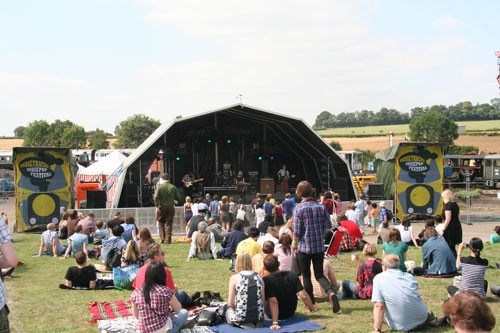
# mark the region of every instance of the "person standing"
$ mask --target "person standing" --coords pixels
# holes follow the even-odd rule
[[[285,195],[285,199],[282,204],[283,211],[285,215],[285,220],[287,221],[292,218],[294,207],[295,209],[295,200],[290,193],[286,193]]]
[[[444,227],[443,236],[448,244],[453,253],[456,258],[457,254],[455,246],[458,244],[462,243],[462,229],[459,217],[460,211],[458,204],[454,201],[454,197],[453,193],[449,190],[444,190],[441,195],[444,205]]]
[[[192,197],[193,195],[193,190],[194,180],[195,182],[192,171],[187,171],[189,172],[185,175],[183,177],[181,181],[182,181],[184,189],[184,196],[187,197],[187,196]]]
[[[364,199],[363,195],[358,195],[358,199],[354,205],[355,216],[355,220],[357,223],[362,233],[364,233],[364,222],[365,214],[366,210],[365,209],[366,203]]]
[[[328,296],[334,314],[340,310],[340,306],[337,297],[328,280],[323,273],[324,247],[324,233],[332,227],[330,217],[325,207],[313,198],[313,189],[311,184],[307,181],[301,181],[298,185],[296,191],[297,196],[302,197],[302,202],[295,207],[293,217],[293,236],[292,247],[296,252],[299,267],[303,277],[304,287],[314,304],[313,286],[311,280],[311,261],[313,264],[314,276]]]
[[[161,243],[171,243],[172,234],[173,220],[175,213],[175,202],[181,200],[180,194],[176,187],[169,182],[169,176],[166,172],[162,177],[164,181],[157,189],[154,195],[154,201],[157,208],[156,211],[156,215],[159,227]]]
[[[289,190],[288,182],[290,177],[289,175],[289,171],[286,169],[286,165],[284,164],[283,164],[281,169],[277,172],[278,178],[279,183],[280,181],[280,192],[283,193],[287,193]]]
[[[2,215],[0,218],[0,251],[2,254],[0,257],[0,269],[9,268],[15,268],[19,261],[16,253],[12,243],[12,238],[7,224],[4,220]],[[8,316],[9,312],[8,307],[6,303],[6,297],[4,285],[2,280],[0,278],[0,332],[10,332]]]

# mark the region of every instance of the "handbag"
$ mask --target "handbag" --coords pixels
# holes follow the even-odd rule
[[[239,208],[237,212],[236,219],[239,220],[244,221],[245,219],[246,211],[241,208]]]
[[[132,289],[132,284],[136,276],[139,266],[134,264],[135,265],[130,265],[123,267],[117,267],[113,268],[113,283],[115,288],[122,289]]]
[[[294,253],[292,259],[292,271],[294,271],[298,277],[299,276],[301,275],[300,265],[299,267],[298,259],[296,253]]]
[[[218,323],[218,307],[206,307],[197,316],[195,321],[197,326],[212,326]]]

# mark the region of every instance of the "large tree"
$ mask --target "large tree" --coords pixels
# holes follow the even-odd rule
[[[95,131],[92,131],[87,134],[88,146],[91,149],[108,149],[109,147],[109,143],[107,140],[107,135],[104,131],[97,128]]]
[[[79,126],[75,125],[66,129],[65,130],[60,140],[61,146],[79,149],[83,149],[87,147],[87,139],[84,127]]]
[[[14,129],[14,133],[15,137],[21,138],[25,135],[24,134],[26,127],[24,126],[19,126]]]
[[[458,127],[455,123],[440,112],[436,110],[430,110],[412,119],[410,123],[410,136],[412,141],[417,142],[434,142],[452,144],[459,135],[458,132]]]
[[[145,115],[137,114],[132,116],[121,122],[117,128],[116,127],[115,133],[117,140],[115,144],[115,148],[136,148],[146,139],[161,125],[160,121],[151,118]]]
[[[37,147],[46,146],[50,145],[49,135],[50,131],[50,127],[49,123],[43,120],[35,120],[37,121],[30,122],[26,128],[24,132],[23,140],[23,146],[28,147]]]

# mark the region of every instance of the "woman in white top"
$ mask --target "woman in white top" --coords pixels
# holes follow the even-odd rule
[[[402,222],[401,224],[396,227],[400,232],[401,236],[401,240],[407,244],[409,246],[414,245],[418,248],[419,247],[417,242],[413,234],[413,228],[410,224],[410,222],[409,218],[405,217]]]

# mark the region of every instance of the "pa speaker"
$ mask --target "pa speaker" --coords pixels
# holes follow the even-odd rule
[[[107,198],[106,191],[92,190],[87,190],[87,204],[86,208],[106,208],[106,204]]]
[[[374,183],[368,185],[368,195],[370,200],[382,200],[383,198],[384,188],[384,184],[382,183]]]

